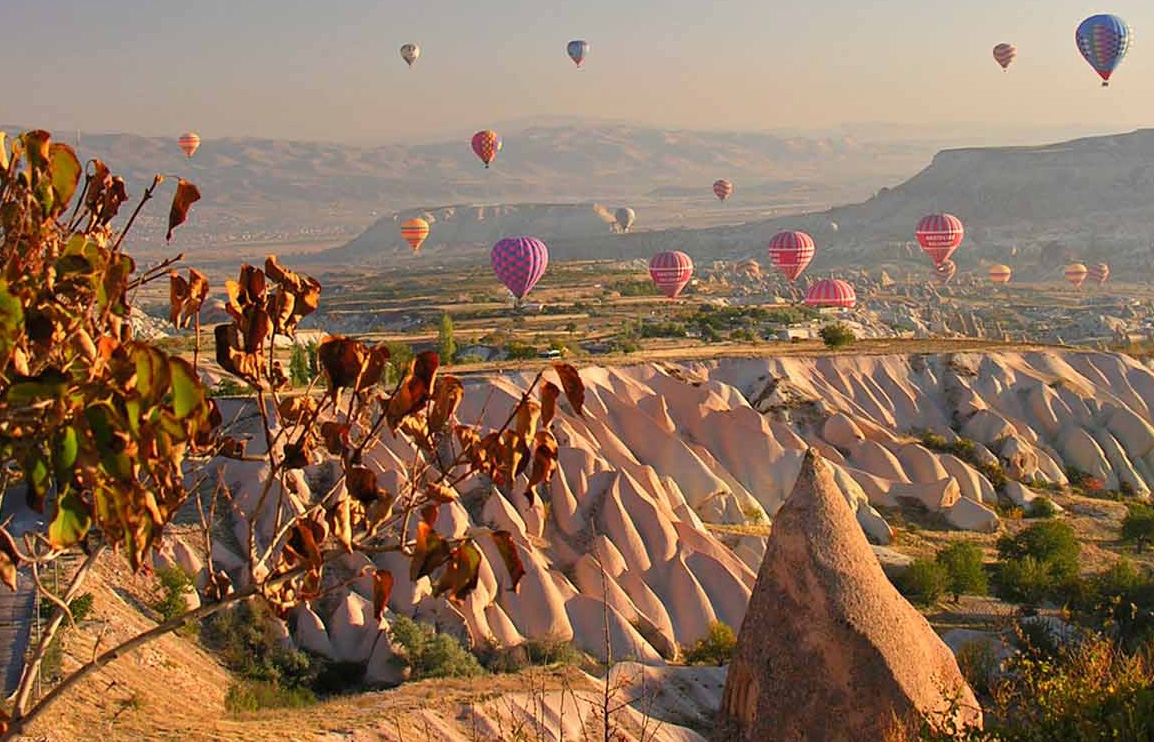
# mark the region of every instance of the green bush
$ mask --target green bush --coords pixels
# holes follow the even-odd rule
[[[1031,557],[1043,564],[1057,581],[1067,581],[1076,577],[1079,572],[1079,559],[1081,547],[1077,540],[1073,529],[1069,524],[1058,521],[1047,521],[1030,526],[1016,536],[1003,536],[997,544],[1000,559],[1006,562]]]
[[[985,595],[988,588],[988,578],[984,567],[982,551],[976,545],[964,542],[958,542],[937,553],[935,560],[946,572],[946,589],[953,597],[956,603],[962,594]]]
[[[937,561],[923,558],[914,560],[898,577],[896,584],[900,592],[912,602],[920,605],[927,606],[937,603],[946,591],[949,583],[949,578],[946,568]]]
[[[457,639],[446,634],[436,632],[432,626],[414,621],[406,617],[400,617],[391,624],[390,633],[394,641],[404,649],[404,655],[411,670],[411,678],[416,680],[445,677],[474,677],[485,673],[478,660]]]
[[[172,566],[159,569],[156,572],[160,593],[158,597],[150,606],[162,616],[162,622],[170,621],[186,613],[188,609],[187,596],[193,593],[195,589],[192,579],[180,567]]]
[[[1040,496],[1030,502],[1028,517],[1032,519],[1049,519],[1055,517],[1058,512],[1057,507],[1053,501],[1049,498],[1044,496]]]
[[[1037,605],[1055,594],[1060,583],[1049,564],[1032,556],[1026,556],[999,564],[997,579],[998,594],[1006,600],[1031,605]]]
[[[253,712],[262,709],[291,708],[304,708],[317,703],[316,697],[308,688],[296,687],[283,687],[274,682],[248,680],[230,684],[225,700],[225,708],[232,713]]]
[[[835,349],[848,346],[856,342],[856,337],[853,332],[846,324],[838,322],[824,325],[819,332],[820,336],[827,348]]]
[[[275,617],[264,602],[254,599],[215,614],[204,622],[201,635],[204,643],[218,655],[225,666],[243,680],[271,684],[281,689],[289,690],[297,688],[309,689],[319,670],[320,661],[285,645],[275,626]]]
[[[92,612],[94,601],[93,593],[83,593],[68,604],[74,620],[78,623],[85,620]],[[46,621],[50,620],[57,607],[55,602],[41,598],[39,605],[39,613],[41,620]]]
[[[482,666],[491,673],[515,673],[534,666],[575,665],[581,663],[582,657],[569,641],[553,640],[528,640],[520,645],[511,647],[499,647],[491,646],[483,648],[479,653]]]
[[[1134,544],[1136,553],[1141,553],[1154,539],[1154,508],[1146,505],[1133,504],[1128,506],[1128,513],[1122,524],[1122,538],[1125,542]]]
[[[732,657],[736,649],[737,638],[732,628],[721,622],[712,622],[706,635],[700,639],[690,648],[683,648],[684,662],[691,665],[714,665],[721,666],[727,664]]]

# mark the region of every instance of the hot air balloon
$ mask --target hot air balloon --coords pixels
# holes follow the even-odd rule
[[[1016,48],[1013,44],[1005,43],[998,43],[993,50],[993,55],[998,64],[1006,71],[1016,55]]]
[[[548,262],[548,248],[544,243],[534,237],[522,236],[501,239],[491,250],[491,264],[497,278],[505,285],[518,301],[522,300],[537,283],[545,272]]]
[[[693,263],[691,258],[683,252],[677,251],[666,251],[655,254],[649,264],[649,271],[652,278],[659,291],[670,299],[675,299],[689,282],[693,272]]]
[[[916,229],[916,237],[923,250],[933,261],[936,266],[950,258],[953,253],[962,242],[964,237],[964,228],[962,222],[955,216],[945,213],[928,215],[922,218],[919,222]]]
[[[199,147],[201,142],[200,137],[194,132],[190,131],[179,136],[178,143],[181,150],[185,153],[188,158],[192,157]]]
[[[807,233],[795,231],[784,231],[774,235],[770,242],[768,252],[771,263],[791,282],[798,278],[813,258],[815,251],[815,245],[813,240]]]
[[[472,149],[485,165],[487,169],[502,147],[502,142],[498,133],[492,130],[482,130],[473,135],[472,142]]]
[[[1110,272],[1109,266],[1103,262],[1092,266],[1088,266],[1088,270],[1087,279],[1095,283],[1100,286],[1108,280]]]
[[[714,193],[720,201],[725,201],[733,192],[734,188],[731,182],[724,179],[720,179],[715,181],[712,187]]]
[[[807,292],[804,302],[808,307],[827,307],[852,308],[856,302],[856,294],[853,286],[844,280],[831,278],[819,280],[812,285]]]
[[[1066,267],[1064,273],[1065,279],[1076,288],[1080,288],[1083,284],[1088,274],[1088,269],[1084,264],[1074,263]]]
[[[407,43],[400,48],[400,55],[410,68],[420,56],[420,48],[417,44]]]
[[[1132,40],[1132,32],[1124,20],[1115,15],[1101,14],[1087,18],[1077,28],[1075,39],[1081,54],[1102,79],[1102,87],[1108,86],[1111,75],[1121,62],[1127,52]]]
[[[414,217],[402,223],[400,230],[402,236],[410,246],[415,254],[419,252],[421,246],[428,236],[430,232],[430,226],[426,220],[418,217]]]
[[[1012,268],[1003,264],[994,264],[989,267],[988,272],[988,276],[990,281],[997,284],[1002,284],[1007,283],[1011,280],[1012,274]]]
[[[626,207],[620,207],[615,212],[615,219],[619,228],[623,232],[628,232],[635,220],[636,215],[633,209]]]
[[[934,276],[936,281],[942,284],[947,284],[956,275],[957,269],[957,265],[951,260],[947,260],[934,267]]]
[[[567,48],[568,55],[579,68],[580,68],[585,58],[588,54],[590,49],[590,42],[582,40],[573,40],[568,43]]]

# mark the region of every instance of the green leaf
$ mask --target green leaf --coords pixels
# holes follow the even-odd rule
[[[86,408],[84,414],[93,435],[102,468],[111,476],[123,482],[131,481],[134,473],[131,459],[124,453],[126,440],[124,434],[119,432],[125,428],[115,418],[115,413],[107,403],[101,403]]]
[[[71,146],[63,143],[52,143],[49,147],[49,164],[52,187],[55,193],[55,202],[54,207],[57,213],[61,213],[66,210],[69,202],[76,192],[82,172],[82,167],[80,162]]]
[[[68,487],[62,491],[56,502],[56,511],[48,529],[48,540],[53,547],[59,549],[66,549],[79,543],[84,539],[92,524],[92,519],[87,507],[79,496],[72,488]]]
[[[173,409],[177,418],[183,420],[188,418],[195,413],[198,419],[204,419],[209,410],[205,390],[191,364],[183,359],[172,357],[168,358],[170,372]]]
[[[5,399],[10,405],[19,406],[29,406],[37,403],[59,399],[63,396],[67,388],[67,377],[58,370],[51,368],[34,377],[17,376],[15,381],[8,389]]]
[[[19,299],[10,292],[7,282],[0,278],[0,357],[7,357],[14,345],[20,333],[24,320],[24,314],[23,307]]]
[[[477,546],[471,541],[467,541],[452,550],[448,565],[442,573],[434,589],[435,597],[448,592],[450,599],[457,601],[462,600],[477,586],[482,555]]]
[[[169,392],[171,385],[170,366],[164,353],[148,344],[133,342],[128,345],[129,356],[136,367],[136,377],[135,390],[149,407],[159,404]]]
[[[27,503],[29,508],[37,512],[43,512],[45,502],[50,482],[49,461],[39,449],[33,449],[28,452],[24,462],[24,474],[27,487]]]
[[[75,472],[75,467],[79,451],[79,434],[74,426],[69,425],[59,429],[53,443],[52,460],[55,475],[58,486],[63,486],[72,480]]]

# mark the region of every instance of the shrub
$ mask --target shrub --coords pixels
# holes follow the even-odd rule
[[[92,593],[85,593],[72,600],[69,604],[69,608],[74,620],[78,623],[85,620],[90,615],[93,608],[94,600]],[[41,620],[46,621],[50,620],[57,607],[55,603],[49,600],[41,599],[39,606],[39,613]]]
[[[391,636],[405,651],[405,657],[412,673],[411,677],[415,680],[444,677],[473,677],[485,673],[476,658],[455,638],[446,634],[436,632],[432,626],[414,621],[407,617],[400,617],[393,622],[390,631]]]
[[[1136,553],[1141,553],[1147,545],[1154,541],[1154,507],[1138,504],[1128,505],[1128,513],[1122,524],[1122,540],[1128,543],[1134,543]]]
[[[733,629],[724,623],[715,621],[711,624],[705,637],[700,638],[691,648],[683,648],[684,659],[687,664],[696,665],[714,665],[721,666],[727,664],[732,657],[736,648],[737,639]]]
[[[952,594],[956,603],[963,594],[985,595],[988,587],[988,579],[983,563],[983,556],[981,551],[975,544],[960,542],[954,544],[939,552],[936,557],[936,562],[945,570],[947,591]]]
[[[819,334],[827,348],[835,349],[848,346],[854,343],[857,339],[853,332],[847,325],[841,322],[828,324],[822,327]]]
[[[216,652],[225,666],[243,680],[271,684],[282,689],[309,688],[316,675],[319,663],[304,653],[286,646],[275,626],[275,617],[263,601],[251,600],[215,614],[205,622],[202,628],[202,639],[207,646]]]
[[[919,558],[907,567],[900,575],[897,581],[897,587],[902,594],[914,603],[925,606],[933,605],[939,600],[946,590],[949,582],[947,571],[943,565],[933,560]]]
[[[283,687],[274,682],[264,681],[241,681],[230,685],[225,700],[225,708],[232,713],[253,712],[262,709],[285,708],[304,708],[316,703],[316,697],[309,689],[300,687]]]
[[[1034,519],[1050,519],[1057,515],[1057,507],[1051,499],[1043,496],[1039,496],[1030,503],[1028,517]]]
[[[493,673],[515,673],[532,666],[575,665],[581,661],[581,655],[568,641],[554,640],[534,640],[530,639],[518,646],[506,647],[487,646],[480,651],[480,662],[485,669]]]
[[[172,566],[159,569],[155,572],[159,585],[160,596],[150,606],[161,615],[163,623],[178,617],[187,612],[188,608],[187,596],[195,591],[192,580],[180,567]]]
[[[992,638],[972,641],[959,649],[956,656],[959,668],[967,681],[977,694],[985,696],[989,695],[992,685],[996,679],[999,669],[998,650],[996,644],[997,640]]]
[[[1027,557],[1031,557],[1043,564],[1056,580],[1064,581],[1077,577],[1079,570],[1078,560],[1081,550],[1073,529],[1069,524],[1058,521],[1048,521],[1033,525],[1015,536],[1005,536],[999,539],[997,546],[1000,559],[1007,562]]]
[[[1005,599],[1029,605],[1036,605],[1053,595],[1059,582],[1048,564],[1032,556],[1028,556],[1000,563],[997,575],[998,594]]]

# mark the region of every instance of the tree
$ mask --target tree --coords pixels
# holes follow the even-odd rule
[[[439,334],[438,348],[440,357],[447,363],[452,363],[456,356],[457,351],[457,347],[454,336],[454,326],[450,315],[446,312],[441,319]]]
[[[0,582],[15,590],[20,567],[31,566],[34,574],[65,554],[82,556],[82,564],[61,596],[36,587],[57,607],[32,648],[8,718],[0,713],[0,739],[23,736],[59,699],[110,662],[168,633],[253,600],[283,619],[300,603],[318,599],[346,576],[328,565],[352,552],[402,554],[412,579],[427,578],[433,594],[459,604],[474,590],[484,557],[477,539],[489,539],[503,564],[501,579],[514,590],[524,572],[521,550],[507,531],[487,531],[452,537],[436,532],[439,508],[458,499],[457,482],[483,475],[505,497],[533,497],[557,468],[558,443],[549,428],[563,393],[572,414],[583,415],[584,385],[575,367],[559,363],[535,376],[495,431],[464,423],[455,417],[465,389],[459,379],[439,373],[439,355],[425,351],[398,368],[395,384],[381,383],[395,359],[388,345],[371,346],[341,335],[327,336],[315,353],[328,390],[323,396],[287,393],[288,378],[272,353],[276,336],[292,339],[299,321],[319,307],[321,284],[268,258],[262,267],[244,264],[228,288],[230,321],[214,327],[215,359],[225,372],[254,390],[249,404],[263,422],[255,453],[221,431],[221,411],[200,382],[195,363],[128,336],[134,288],[165,275],[179,255],[139,274],[122,247],[124,235],[162,180],[157,177],[121,232],[109,225],[127,195],[125,184],[93,160],[76,208],[65,218],[83,171],[73,151],[38,131],[21,136],[19,153],[0,147],[0,368],[17,372],[0,376],[1,492],[20,482],[32,507],[48,513],[44,527],[18,541],[0,526]],[[146,569],[171,520],[186,503],[195,503],[208,565],[196,582],[203,585],[199,606],[80,659],[46,695],[34,699],[36,672],[98,559],[114,544],[136,570]],[[214,561],[214,536],[237,514],[249,523],[247,538],[229,571]],[[174,272],[170,277],[174,324],[200,312],[200,277],[191,270],[188,280]],[[383,488],[377,481],[385,457],[371,459],[384,438],[412,452],[394,465],[401,487]],[[390,596],[393,574],[379,567],[361,575],[371,581],[374,618],[382,618]],[[196,187],[180,181],[169,217],[170,230],[184,221]],[[239,478],[246,492],[233,492],[222,469],[259,462],[261,475]],[[314,483],[297,476],[289,492],[288,476],[315,465],[329,473]],[[282,504],[290,495],[298,505],[285,517]]]
[[[819,333],[826,347],[833,349],[844,347],[852,344],[856,341],[856,337],[851,329],[844,323],[838,322],[828,324],[822,327]]]
[[[934,560],[919,558],[909,565],[897,580],[897,586],[902,594],[915,603],[926,606],[935,604],[946,590],[948,583],[948,576],[944,567]]]
[[[310,372],[308,356],[305,347],[299,344],[293,344],[291,352],[289,373],[292,385],[296,387],[307,386],[313,378]]]
[[[1003,536],[997,543],[1000,561],[1007,562],[1019,560],[1030,557],[1043,564],[1056,581],[1066,581],[1077,576],[1079,572],[1079,559],[1081,547],[1070,524],[1059,521],[1047,521],[1030,526],[1016,536]]]
[[[1123,541],[1134,544],[1136,553],[1141,553],[1154,539],[1154,508],[1146,505],[1133,504],[1128,507],[1128,513],[1122,523],[1122,537]]]
[[[982,551],[975,545],[964,541],[952,545],[936,554],[936,562],[944,568],[946,575],[946,585],[948,592],[952,594],[954,602],[958,601],[963,594],[985,595],[988,585],[988,579],[984,568]]]

